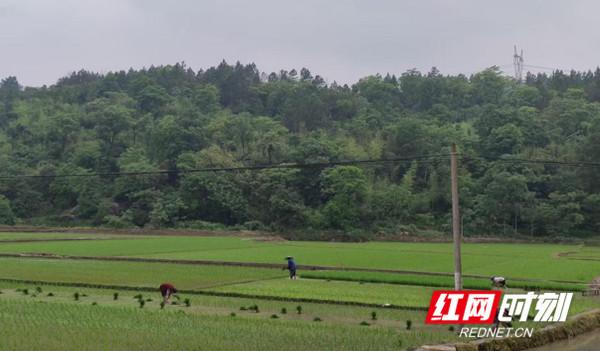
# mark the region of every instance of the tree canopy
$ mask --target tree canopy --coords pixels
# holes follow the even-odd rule
[[[82,224],[115,226],[198,227],[238,226],[253,229],[303,229],[394,233],[404,227],[448,230],[450,206],[449,167],[447,158],[415,159],[420,155],[448,154],[450,144],[457,143],[462,154],[460,180],[465,234],[498,234],[519,232],[537,236],[582,234],[600,231],[600,185],[597,168],[525,163],[510,160],[539,159],[569,162],[600,162],[600,68],[593,72],[557,72],[527,76],[523,84],[505,77],[495,66],[473,75],[444,76],[434,67],[428,74],[412,70],[399,75],[370,75],[350,86],[327,82],[305,68],[263,74],[254,64],[223,63],[197,73],[183,63],[103,74],[79,70],[51,86],[39,88],[22,87],[15,76],[0,81],[0,176],[23,175],[58,175],[108,173],[102,176],[80,177],[0,178],[0,223]],[[406,162],[253,171],[155,174],[147,172],[287,163],[311,163],[405,157]],[[119,177],[118,172],[142,174]]]

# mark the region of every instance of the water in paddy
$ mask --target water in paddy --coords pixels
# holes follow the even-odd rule
[[[584,334],[572,339],[554,343],[541,347],[528,350],[529,351],[596,351],[600,350],[600,331],[596,331]]]

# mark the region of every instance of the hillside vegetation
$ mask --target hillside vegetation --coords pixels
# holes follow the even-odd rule
[[[426,74],[411,70],[398,76],[367,76],[351,86],[328,83],[305,69],[262,74],[254,64],[222,64],[197,72],[181,64],[103,74],[81,71],[63,78],[51,87],[23,88],[13,76],[0,82],[0,177],[25,174],[38,176],[201,169],[287,163],[319,163],[352,160],[404,158],[404,162],[227,172],[209,172],[76,177],[0,178],[0,224],[20,223],[128,227],[139,226],[217,229],[227,227],[298,232],[339,232],[351,239],[377,233],[415,232],[419,229],[447,231],[450,223],[449,146],[455,141],[460,151],[461,198],[465,234],[524,234],[538,236],[586,235],[600,230],[600,185],[596,166],[525,163],[521,159],[550,160],[561,162],[596,162],[600,161],[600,70],[529,76],[520,84],[491,68],[471,76],[444,76],[434,68]]]

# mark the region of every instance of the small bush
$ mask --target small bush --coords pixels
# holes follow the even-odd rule
[[[139,301],[139,307],[142,308],[144,307],[145,303],[145,301],[141,299],[137,301]]]
[[[241,306],[240,309],[240,311],[245,311],[248,309],[244,306]]]
[[[150,298],[148,298],[147,297],[146,302],[151,302],[154,300]]]
[[[454,332],[455,331],[455,327],[451,325],[451,327],[450,325],[448,329],[450,332]]]
[[[116,291],[113,295],[113,300],[116,300],[114,301],[118,300],[119,296],[119,293],[117,292]]]
[[[319,317],[314,317],[313,320],[315,322],[320,322],[323,320]]]
[[[73,295],[75,301],[78,301],[80,297],[80,294],[77,292],[76,291]]]
[[[24,295],[28,295],[29,293],[28,289],[23,289],[22,292]]]
[[[260,312],[259,307],[255,304],[253,305],[249,307],[248,306],[248,310],[251,310],[255,312],[255,313],[259,313]]]
[[[235,312],[231,312],[230,315],[232,317],[236,317],[236,313]]]
[[[411,320],[407,320],[406,323],[406,329],[409,330],[410,330],[412,326],[412,322]]]
[[[91,302],[93,303],[90,305],[95,306],[97,305],[97,302]]]
[[[277,319],[280,317],[276,314],[273,314],[269,317],[272,319]]]
[[[164,309],[165,305],[165,302],[163,301],[161,301],[160,305],[160,309]]]
[[[81,294],[82,297],[87,297],[88,295],[84,293],[85,294]]]
[[[185,298],[184,301],[184,303],[186,307],[190,307],[191,305],[191,300],[189,298]]]
[[[375,321],[376,319],[377,321],[377,313],[376,311],[372,311],[371,314],[371,320]]]
[[[38,286],[37,285],[36,290],[38,293],[42,293],[42,288]]]
[[[370,326],[370,323],[366,322],[367,321],[363,321],[359,324],[362,326]]]
[[[50,292],[46,295],[49,297],[53,297],[55,295],[51,292]]]
[[[287,314],[287,310],[285,307],[281,309],[281,314]]]
[[[302,306],[298,305],[296,308],[297,314],[302,314]]]
[[[172,301],[171,304],[174,305],[178,305],[180,304],[176,301]]]
[[[132,298],[140,300],[143,299],[143,295],[141,294],[137,294],[139,295],[136,295]]]

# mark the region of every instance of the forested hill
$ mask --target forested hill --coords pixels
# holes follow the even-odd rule
[[[411,70],[398,76],[367,76],[351,86],[330,84],[305,69],[262,75],[256,66],[224,63],[198,73],[181,64],[104,74],[81,71],[64,78],[51,87],[22,88],[15,77],[4,78],[0,85],[0,176],[23,175],[61,175],[229,167],[286,162],[304,163],[389,158],[409,158],[422,155],[448,154],[451,143],[456,142],[461,153],[461,199],[465,234],[508,234],[517,231],[529,235],[578,235],[600,231],[600,167],[526,163],[521,158],[565,162],[600,162],[600,70],[529,76],[521,85],[492,68],[471,76],[444,76],[434,69],[426,74]],[[337,231],[357,235],[426,229],[449,230],[449,159],[445,157],[383,164],[255,171],[123,176],[0,178],[0,223],[217,228],[227,226],[274,230]]]

